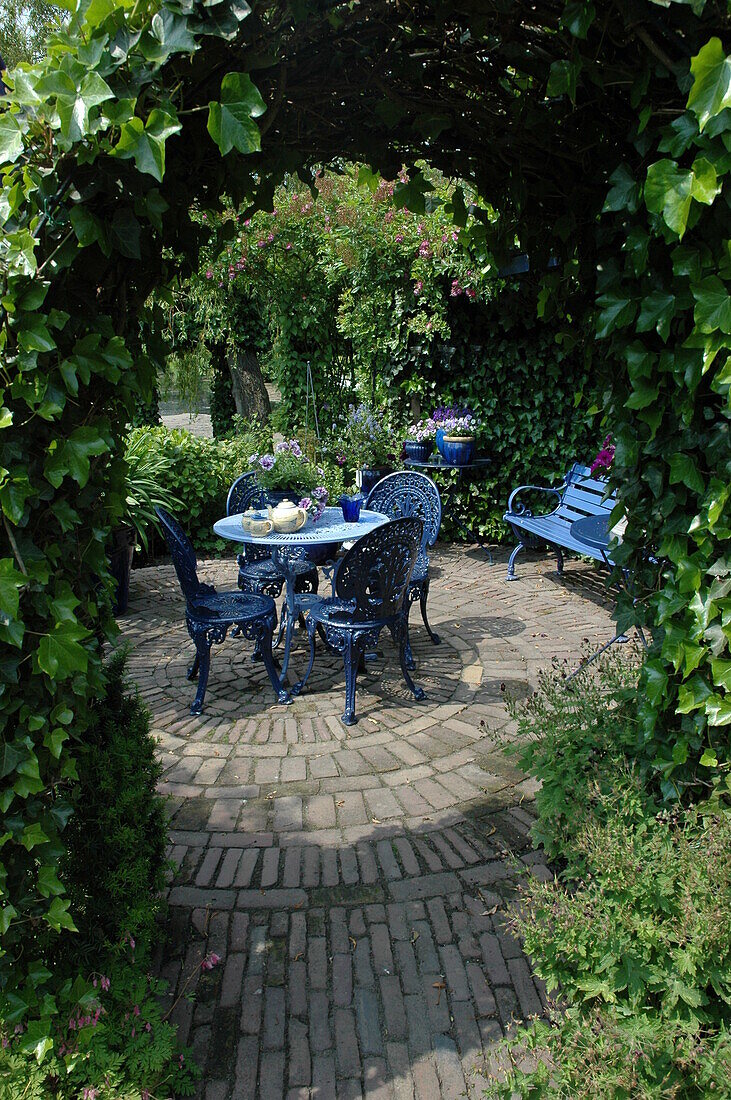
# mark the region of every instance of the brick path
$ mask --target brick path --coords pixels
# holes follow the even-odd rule
[[[607,641],[611,629],[600,573],[578,560],[569,562],[561,580],[549,558],[527,558],[518,564],[519,581],[505,584],[506,554],[500,550],[492,567],[478,550],[447,550],[437,554],[429,608],[443,645],[432,647],[415,612],[411,639],[427,701],[416,705],[402,684],[389,638],[358,684],[358,726],[342,726],[343,677],[336,660],[320,650],[310,691],[289,707],[274,706],[262,668],[250,661],[250,645],[231,640],[215,648],[204,716],[192,719],[187,712],[195,688],[184,680],[191,649],[183,621],[183,605],[171,566],[135,571],[123,636],[133,647],[129,667],[153,713],[172,816],[169,938],[161,968],[174,997],[186,988],[173,1013],[205,1073],[199,1094],[206,1100],[433,1099],[482,1095],[485,1075],[496,1067],[492,1049],[512,1020],[543,1012],[546,997],[506,924],[520,864],[541,877],[550,873],[529,840],[532,787],[502,750],[512,737],[503,693],[524,694],[553,656],[575,661],[584,641]],[[236,567],[230,561],[201,563],[201,579],[233,588]],[[213,950],[223,959],[215,970],[201,974],[199,960]],[[305,652],[301,637],[292,660],[292,677],[303,668]]]

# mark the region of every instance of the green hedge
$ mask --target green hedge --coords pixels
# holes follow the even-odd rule
[[[480,451],[493,460],[486,474],[459,482],[453,506],[444,516],[443,538],[455,533],[454,518],[494,540],[513,540],[502,518],[510,491],[521,483],[547,484],[561,478],[573,461],[591,460],[598,450],[600,429],[592,426],[589,370],[579,333],[537,319],[537,285],[531,281],[504,289],[494,301],[483,304],[468,303],[462,298],[452,303],[449,316],[452,334],[451,344],[427,349],[410,349],[408,362],[397,371],[396,379],[405,394],[416,396],[425,415],[441,404],[457,403],[469,406],[483,423]]]
[[[247,469],[247,459],[252,450],[249,439],[215,440],[194,435],[182,429],[169,430],[161,427],[134,429],[133,438],[144,437],[150,449],[162,454],[170,461],[169,482],[167,486],[183,504],[176,517],[190,538],[199,556],[212,553],[221,553],[227,544],[213,534],[213,523],[224,515],[227,493],[234,480]],[[162,538],[156,534],[150,542],[149,558],[166,552]],[[143,554],[138,561],[143,564],[150,559]]]

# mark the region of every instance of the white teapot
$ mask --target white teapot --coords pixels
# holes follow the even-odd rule
[[[307,516],[306,510],[298,506],[289,500],[283,500],[277,504],[275,508],[268,506],[268,515],[275,532],[289,534],[300,530],[306,522]]]

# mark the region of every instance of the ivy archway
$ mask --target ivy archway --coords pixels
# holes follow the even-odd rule
[[[69,925],[68,904],[57,871],[68,786],[73,783],[73,742],[84,735],[89,700],[101,690],[100,644],[113,626],[105,586],[107,533],[122,510],[124,470],[118,445],[134,399],[150,380],[151,365],[139,341],[139,316],[150,292],[194,263],[200,241],[189,208],[216,206],[222,197],[267,206],[277,180],[347,156],[393,175],[403,163],[427,158],[444,172],[472,180],[500,217],[478,217],[471,243],[496,262],[518,244],[541,261],[558,259],[542,284],[540,310],[565,313],[564,285],[580,280],[586,311],[565,323],[596,326],[594,362],[607,381],[606,408],[618,444],[614,476],[629,522],[621,559],[636,572],[640,601],[621,613],[650,625],[656,643],[643,671],[642,746],[644,759],[669,798],[700,781],[728,794],[731,579],[723,545],[729,534],[729,338],[731,334],[729,203],[731,64],[722,44],[728,20],[722,3],[638,0],[501,4],[470,0],[260,1],[251,10],[245,0],[61,0],[71,13],[69,28],[53,37],[45,62],[15,71],[0,113],[0,258],[3,401],[0,413],[2,544],[0,555],[0,720],[2,727],[0,930],[0,1000],[17,995],[29,1011],[43,994],[44,980],[26,984],[34,953],[29,929]],[[424,200],[424,180],[415,172],[396,198],[416,210]],[[455,200],[452,217],[464,227],[466,211]]]

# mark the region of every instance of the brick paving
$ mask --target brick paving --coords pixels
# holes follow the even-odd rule
[[[426,701],[416,705],[402,683],[389,637],[359,682],[356,727],[341,724],[344,693],[342,666],[321,648],[308,692],[288,707],[274,705],[262,667],[250,660],[251,646],[233,639],[214,649],[205,713],[196,719],[187,713],[195,688],[184,679],[192,651],[183,620],[183,604],[171,565],[133,572],[130,614],[122,621],[123,639],[131,645],[130,670],[150,708],[164,771],[160,789],[169,797],[171,874],[168,941],[159,969],[169,983],[173,1015],[204,1073],[198,1094],[205,1100],[356,1100],[432,1100],[481,1095],[486,1077],[498,1068],[493,1051],[513,1021],[544,1012],[545,994],[507,925],[520,874],[551,875],[530,841],[534,787],[503,751],[515,735],[505,707],[505,692],[524,697],[553,657],[575,663],[583,647],[608,640],[612,627],[601,575],[587,563],[570,560],[561,579],[549,557],[527,555],[518,565],[518,581],[505,583],[507,553],[499,550],[490,566],[480,551],[461,548],[436,553],[429,614],[443,641],[432,647],[415,610],[411,638]],[[233,559],[200,563],[201,578],[222,588],[235,586]],[[298,634],[290,672],[292,683],[305,665],[305,640]],[[223,960],[214,970],[201,973],[200,960],[214,950]]]

